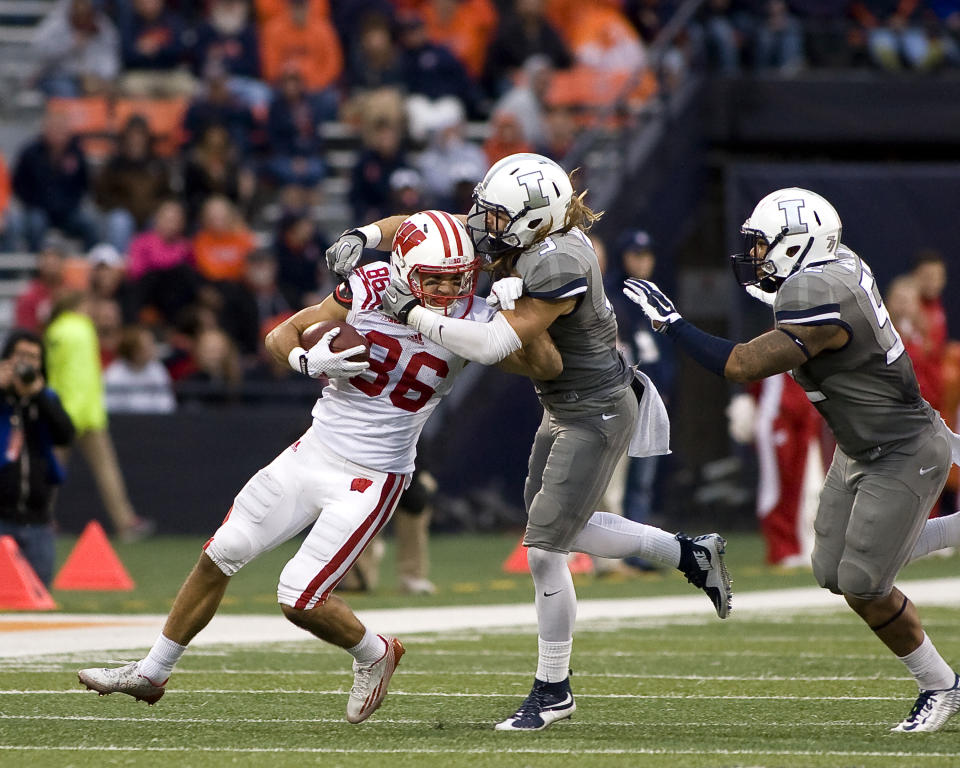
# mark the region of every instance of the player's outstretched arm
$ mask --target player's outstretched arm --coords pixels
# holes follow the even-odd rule
[[[290,353],[296,348],[300,346],[300,336],[305,329],[317,323],[327,321],[346,321],[348,312],[346,308],[339,304],[331,293],[319,304],[304,308],[269,332],[265,338],[265,345],[268,350],[278,362],[288,363]]]
[[[654,329],[667,335],[703,367],[716,374],[738,382],[755,381],[796,368],[812,357],[826,350],[841,348],[850,336],[844,328],[834,325],[782,325],[748,342],[740,344],[708,334],[682,318],[672,301],[653,282],[630,278],[625,281],[623,293],[650,319]]]
[[[517,374],[542,381],[548,381],[556,378],[562,373],[563,367],[562,358],[548,333],[544,332],[497,364],[500,369],[506,372]]]

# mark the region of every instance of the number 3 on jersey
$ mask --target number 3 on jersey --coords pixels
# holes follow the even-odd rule
[[[416,377],[422,368],[428,368],[434,371],[439,378],[445,378],[450,371],[447,362],[425,351],[414,353],[389,396],[390,401],[397,407],[408,412],[415,412],[424,407],[436,390]],[[403,351],[400,340],[377,331],[373,330],[365,334],[371,346],[380,346],[385,352],[385,358],[381,361],[371,354],[369,360],[370,366],[369,370],[376,375],[373,382],[358,376],[349,379],[350,383],[363,393],[371,397],[377,397],[382,393],[390,382],[390,374],[397,366]]]

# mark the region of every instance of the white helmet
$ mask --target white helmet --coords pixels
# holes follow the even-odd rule
[[[529,153],[519,153],[507,157],[494,164],[474,190],[472,207],[467,220],[467,227],[477,251],[481,256],[496,257],[514,249],[527,247],[532,243],[536,234],[555,232],[564,226],[567,210],[573,195],[573,189],[567,174],[557,163],[541,155]]]
[[[393,240],[391,262],[393,276],[407,284],[412,292],[428,309],[448,315],[463,316],[469,310],[476,287],[476,275],[480,265],[469,237],[461,221],[445,212],[429,210],[411,215],[399,227]],[[457,277],[456,289],[452,295],[437,292],[423,282],[430,276],[451,276]]]
[[[744,252],[731,256],[734,272],[741,285],[757,285],[771,291],[776,290],[783,281],[803,267],[834,259],[840,242],[842,228],[840,218],[831,204],[821,196],[808,190],[794,187],[774,191],[761,200],[741,227],[745,240]],[[766,249],[756,249],[761,243]]]

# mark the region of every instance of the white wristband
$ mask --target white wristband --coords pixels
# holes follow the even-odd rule
[[[288,355],[288,362],[292,369],[299,373],[307,374],[307,373],[303,368],[301,360],[307,353],[301,346],[296,346]]]
[[[380,245],[382,238],[382,232],[378,225],[374,224],[371,224],[356,228],[365,236],[366,240],[365,247],[373,249]]]

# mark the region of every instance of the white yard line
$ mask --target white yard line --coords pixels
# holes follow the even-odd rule
[[[164,621],[165,616],[145,614],[106,615],[50,613],[0,613],[0,657],[20,657],[81,652],[147,648],[153,643]],[[357,613],[362,621],[379,632],[401,634],[536,626],[533,603],[521,604],[368,610]],[[582,623],[595,620],[695,616],[711,618],[712,610],[703,593],[696,592],[683,596],[624,599],[582,600],[578,607],[578,621]],[[219,615],[193,640],[192,647],[219,643],[314,642],[311,637],[281,617],[278,610],[277,615]],[[816,587],[739,593],[735,595],[732,622],[742,615],[791,613],[801,610],[848,611],[842,599]],[[921,606],[960,607],[960,578],[907,581],[900,585],[915,603]],[[19,625],[35,625],[21,629]]]

